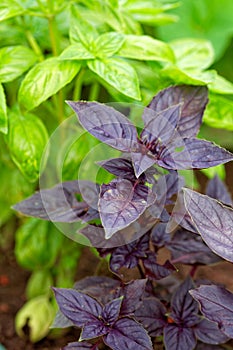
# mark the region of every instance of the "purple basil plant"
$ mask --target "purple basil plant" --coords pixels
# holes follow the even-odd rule
[[[207,168],[233,160],[233,154],[211,142],[197,138],[204,111],[208,101],[208,88],[201,86],[172,86],[158,93],[143,112],[144,127],[139,134],[137,128],[126,116],[109,106],[94,102],[67,102],[77,115],[80,124],[91,134],[109,146],[121,151],[121,157],[101,161],[97,164],[116,177],[109,183],[99,184],[80,180],[63,182],[50,189],[42,190],[14,206],[16,210],[26,215],[56,222],[70,222],[80,221],[86,224],[80,231],[98,251],[100,257],[109,256],[109,267],[112,277],[102,276],[87,277],[75,284],[73,289],[53,288],[59,308],[53,326],[59,328],[74,326],[80,329],[79,339],[65,346],[65,350],[87,349],[140,350],[150,350],[163,347],[167,350],[220,349],[233,335],[233,294],[223,286],[213,284],[209,281],[194,280],[195,270],[201,265],[207,265],[226,260],[233,263],[233,201],[224,183],[216,175],[208,184],[205,195],[185,187],[183,177],[178,174],[178,170]],[[182,282],[176,277],[177,263],[191,266],[190,274]],[[138,268],[138,277],[128,282],[123,280],[123,270]],[[165,248],[170,257],[161,263],[159,256],[160,250]]]

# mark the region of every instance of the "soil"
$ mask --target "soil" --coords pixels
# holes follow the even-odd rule
[[[2,345],[8,350],[31,350],[35,349],[46,350],[58,350],[65,346],[68,342],[77,341],[79,334],[78,330],[70,329],[61,337],[54,339],[45,338],[34,345],[27,339],[22,339],[16,334],[14,324],[14,319],[17,312],[26,300],[25,293],[25,289],[30,273],[21,268],[17,263],[14,256],[14,243],[12,239],[9,244],[3,248],[0,247],[0,350]],[[202,279],[208,278],[215,282],[225,284],[233,293],[233,264],[227,262],[223,262],[215,266],[199,267],[195,277]],[[77,279],[92,275],[97,264],[98,259],[91,254],[86,247],[83,251],[83,259],[80,260]],[[233,185],[232,181],[233,165],[226,165],[227,175],[227,186],[233,194]],[[199,174],[199,178],[204,188],[206,181],[205,176]],[[184,275],[188,273],[190,266],[180,270],[179,274]]]

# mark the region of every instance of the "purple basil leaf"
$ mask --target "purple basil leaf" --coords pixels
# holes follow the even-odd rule
[[[111,330],[107,335],[103,337],[104,343],[108,346],[113,350],[130,350],[134,349],[141,350],[153,350],[151,340],[146,331],[138,322],[134,320],[127,317],[125,317],[118,320],[114,325]]]
[[[175,292],[172,297],[171,304],[171,309],[170,318],[174,320],[176,322],[175,323],[184,325],[186,327],[190,327],[196,324],[199,320],[198,315],[197,317],[198,311],[198,305],[196,301],[190,296],[189,291],[190,290],[194,287],[193,283],[190,277],[187,277],[184,281],[178,288]]]
[[[202,312],[205,317],[211,321],[216,322],[223,333],[225,333],[228,337],[233,338],[233,294],[224,288],[219,286],[213,285],[203,285],[198,288],[190,291],[193,298],[198,301]]]
[[[74,325],[74,323],[69,320],[59,309],[56,314],[55,318],[51,327],[52,328],[65,328],[70,327]]]
[[[85,342],[74,342],[70,343],[61,350],[97,350],[99,349],[97,345],[96,344],[92,344]]]
[[[220,261],[221,259],[209,249],[207,245],[205,244],[200,236],[191,232],[181,229],[180,229],[175,232],[171,241],[166,244],[166,246],[170,251],[172,255],[172,264],[178,263],[189,264],[202,264],[207,265],[215,263]]]
[[[130,225],[116,233],[111,238],[107,239],[105,237],[105,232],[103,228],[95,225],[88,225],[84,228],[80,229],[79,232],[89,239],[92,245],[96,247],[106,249],[110,249],[127,244],[136,240],[143,236],[147,232],[154,226],[157,221],[158,220],[151,216],[149,209],[146,209],[140,217],[136,221],[131,223]]]
[[[233,202],[231,198],[231,196],[226,186],[220,179],[216,174],[215,177],[209,181],[206,190],[206,194],[211,197],[216,199],[227,205],[232,206],[233,206]]]
[[[121,151],[129,152],[132,146],[137,140],[137,132],[135,126],[122,114],[113,108],[100,103],[92,102],[76,102],[68,101],[68,103],[78,116],[78,118],[82,126],[91,134],[101,141]]]
[[[233,154],[209,141],[202,140],[193,138],[187,138],[182,140],[176,140],[169,144],[165,150],[161,153],[160,158],[157,162],[159,166],[169,169],[179,170],[184,169],[200,169],[212,167],[221,164],[223,164],[232,160],[233,160]]]
[[[13,208],[16,210],[21,212],[26,215],[37,217],[46,220],[61,222],[72,222],[85,219],[88,215],[88,211],[92,208],[92,218],[98,218],[99,214],[94,206],[96,206],[95,202],[98,197],[99,190],[97,185],[88,181],[69,181],[57,185],[50,189],[41,190],[25,200],[17,204]],[[74,194],[80,194],[80,193],[87,197],[88,204],[85,200],[82,202],[78,202]],[[93,205],[93,208],[89,207]]]
[[[153,252],[147,254],[147,258],[143,260],[143,264],[145,269],[145,273],[147,277],[153,280],[158,280],[166,277],[176,270],[176,269],[168,260],[162,265],[158,264],[156,261],[156,257],[155,253],[151,253]]]
[[[199,130],[200,126],[202,122],[202,116],[205,108],[208,101],[208,91],[206,87],[202,86],[192,86],[183,85],[179,86],[173,86],[163,90],[158,93],[152,100],[148,106],[148,108],[153,109],[157,113],[161,112],[171,106],[179,104],[181,105],[181,115],[179,120],[178,129],[179,132],[182,137],[191,137],[196,136]],[[149,123],[150,118],[149,112],[147,115],[146,110],[143,116],[145,123]]]
[[[165,315],[166,313],[166,309],[163,304],[158,300],[160,299],[149,297],[151,298],[147,298],[143,299],[142,305],[135,312],[134,316],[138,321],[142,323],[144,328],[145,328],[151,337],[154,337],[162,335],[164,326],[167,324],[167,320]]]
[[[120,313],[120,309],[122,304],[123,296],[120,297],[109,302],[105,305],[102,313],[102,317],[107,324],[111,326],[118,318]]]
[[[122,229],[128,226],[133,222],[137,220],[150,204],[151,205],[155,199],[155,196],[147,186],[141,184],[133,183],[128,180],[120,179],[116,179],[111,181],[108,185],[102,185],[101,188],[99,203],[99,208],[101,220],[105,230],[105,237],[106,239],[110,238],[113,234]]]
[[[138,280],[135,280],[127,284],[123,285],[122,289],[121,290],[121,294],[124,296],[121,308],[121,312],[119,313],[123,316],[124,315],[128,315],[132,314],[138,309],[141,307],[141,300],[142,296],[144,293],[146,286],[147,279],[142,279]]]
[[[80,341],[94,339],[101,336],[106,335],[109,329],[104,323],[103,320],[99,319],[94,319],[96,320],[91,320],[91,321],[84,324],[79,340]]]
[[[158,248],[162,247],[168,243],[171,239],[170,234],[166,232],[166,228],[167,224],[165,223],[159,223],[152,229],[151,234],[151,241],[154,246]]]
[[[112,279],[112,278],[104,276],[92,276],[90,277],[86,277],[83,279],[75,283],[74,288],[97,299],[100,303],[105,304],[111,300],[112,300],[113,296],[115,290],[120,287],[120,281]]]
[[[195,334],[198,339],[203,342],[209,344],[222,344],[229,340],[229,339],[224,333],[220,331],[218,325],[214,322],[212,322],[206,319],[204,319],[196,325],[194,329]]]
[[[128,243],[128,236],[126,235],[124,236],[120,234],[113,235],[111,238],[107,239],[105,237],[105,232],[104,228],[94,225],[87,225],[87,226],[79,230],[79,232],[89,239],[91,244],[95,247],[101,249],[107,250],[110,249],[110,252],[113,247],[114,247],[123,245],[127,243]]]
[[[145,127],[142,131],[140,135],[140,140],[152,154],[157,154],[161,146],[165,144],[171,139],[172,139],[176,129],[180,116],[180,105],[176,105],[167,108],[167,109],[162,111],[147,123]]]
[[[115,175],[116,176],[124,178],[130,180],[136,180],[132,163],[129,159],[123,158],[119,157],[121,158],[114,158],[102,161],[98,161],[100,162],[96,163],[109,172]]]
[[[178,224],[185,229],[194,233],[197,233],[197,230],[192,220],[185,207],[184,201],[184,197],[182,193],[183,192],[180,192],[177,197],[177,199],[171,215],[171,219],[168,224],[167,230],[170,232],[174,230],[177,226],[177,224]]]
[[[167,200],[170,199],[173,195],[178,194],[178,193],[184,185],[184,178],[179,176],[177,172],[178,171],[171,170],[168,174],[161,176],[158,181],[153,187],[153,191],[157,194],[157,200],[162,202],[166,204],[171,202]]]
[[[117,272],[120,268],[124,266],[128,268],[132,268],[136,266],[137,266],[139,260],[146,257],[146,253],[149,249],[149,236],[150,235],[146,234],[139,239],[133,242],[123,246],[117,247],[117,248],[113,250],[110,261],[110,268],[113,272]]]
[[[194,223],[196,227],[198,232],[202,237],[205,242],[213,252],[225,259],[233,262],[233,209],[225,206],[216,200],[205,195],[200,194],[194,191],[188,189],[184,189],[184,199],[186,208]]]
[[[164,207],[164,203],[163,203],[158,200],[157,200],[149,207],[148,211],[149,210],[151,216],[157,219],[160,219],[161,222],[167,223],[169,221],[170,217],[170,216],[167,211]]]
[[[195,348],[196,344],[196,337],[195,337],[193,329],[189,328],[180,327],[176,325],[170,324],[168,324],[164,329],[164,339],[165,349],[168,350],[192,350]]]
[[[57,288],[53,288],[55,294],[56,300],[62,313],[78,327],[82,327],[88,322],[95,322],[101,315],[102,311],[102,307],[100,303],[93,298],[85,294],[73,289]]]
[[[156,160],[155,156],[151,154],[146,147],[142,144],[138,143],[135,147],[131,149],[131,157],[135,173],[135,174],[137,178],[148,169],[153,166],[156,162]]]

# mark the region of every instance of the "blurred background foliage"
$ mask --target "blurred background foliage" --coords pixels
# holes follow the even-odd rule
[[[17,330],[21,336],[25,318],[33,315],[34,330],[32,341],[40,340],[49,330],[49,322],[44,328],[36,327],[34,307],[45,300],[50,311],[54,306],[48,286],[71,287],[82,247],[61,234],[53,224],[34,219],[16,218],[10,206],[28,196],[38,188],[38,180],[42,171],[41,161],[45,146],[55,129],[72,115],[71,109],[65,104],[65,100],[95,100],[106,103],[113,102],[130,103],[131,108],[130,117],[136,121],[135,106],[145,106],[158,91],[168,86],[178,84],[208,85],[209,91],[209,103],[204,115],[204,123],[200,132],[201,137],[215,142],[229,149],[233,150],[233,29],[232,22],[233,0],[144,0],[2,0],[0,6],[0,157],[1,184],[0,193],[0,244],[4,249],[11,240],[15,238],[15,254],[19,264],[32,272],[26,293],[30,303],[17,319]],[[77,122],[61,128],[60,142],[54,154],[56,159],[57,179],[61,181],[75,179],[83,159],[98,143],[91,135],[83,134]],[[224,178],[224,166],[204,172],[209,178],[217,172]],[[82,167],[82,179],[89,179],[90,166]],[[108,179],[105,171],[98,173],[97,181],[101,183]],[[46,156],[42,165],[46,170]]]

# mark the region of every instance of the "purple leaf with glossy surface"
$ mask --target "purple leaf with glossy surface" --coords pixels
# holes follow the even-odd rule
[[[163,304],[158,300],[160,299],[149,297],[151,298],[147,298],[143,299],[141,306],[135,312],[134,317],[143,324],[144,327],[148,332],[151,337],[154,337],[162,335],[164,326],[167,324],[167,319],[165,315],[167,310],[166,309]]]
[[[232,206],[233,206],[233,200],[232,202],[231,196],[226,186],[216,174],[214,177],[214,178],[209,181],[207,185],[206,192],[207,195],[218,200],[227,205]]]
[[[68,181],[57,185],[50,189],[44,189],[19,203],[12,208],[26,215],[40,218],[46,220],[61,222],[74,222],[80,220],[84,220],[84,221],[99,217],[98,211],[96,209],[96,201],[98,197],[99,186],[89,181],[75,181]],[[78,202],[74,194],[82,194],[88,201]]]
[[[209,141],[202,140],[194,138],[187,138],[181,140],[175,141],[169,144],[165,150],[161,153],[160,157],[157,161],[158,165],[168,169],[180,170],[185,169],[200,169],[212,167],[221,164],[223,164],[232,160],[233,160],[233,154]]]
[[[68,103],[73,110],[75,111],[82,126],[91,134],[101,141],[121,151],[129,152],[132,146],[137,140],[137,132],[135,126],[122,114],[113,108],[100,103],[92,102],[76,102],[68,101]]]
[[[103,337],[104,343],[114,350],[130,350],[134,349],[141,350],[153,350],[151,340],[146,331],[139,323],[134,320],[127,317],[125,317],[118,320],[114,325],[111,330],[107,335]]]
[[[202,86],[192,86],[183,85],[179,86],[173,86],[163,90],[158,93],[152,100],[148,106],[149,109],[153,109],[157,113],[158,113],[171,106],[179,104],[181,105],[181,115],[179,120],[178,129],[179,133],[184,137],[191,137],[196,136],[199,130],[200,126],[202,122],[202,118],[206,105],[208,101],[208,91],[206,87]],[[146,109],[143,116],[145,123],[148,123],[150,119],[150,113],[147,117]]]
[[[52,328],[66,328],[74,325],[74,323],[67,318],[59,309],[56,314],[55,318],[51,327]]]
[[[94,339],[104,335],[107,334],[108,330],[109,330],[108,325],[107,327],[103,321],[104,320],[98,319],[96,318],[95,320],[91,320],[91,321],[84,324],[79,340],[80,341]]]
[[[150,235],[146,234],[139,239],[133,242],[123,246],[115,248],[112,252],[110,260],[110,268],[113,272],[117,272],[120,268],[124,266],[128,268],[132,268],[136,266],[141,258],[146,258],[146,253],[149,249],[149,236]]]
[[[121,310],[121,315],[128,315],[132,314],[141,307],[142,300],[141,302],[141,300],[146,287],[146,285],[147,279],[141,279],[139,280],[135,280],[127,284],[123,285],[123,286],[120,293],[124,296],[122,303]]]
[[[132,163],[129,159],[118,157],[120,158],[114,158],[106,160],[100,161],[97,164],[99,165],[109,172],[115,175],[116,176],[124,178],[130,180],[136,180],[135,174],[134,173],[134,169]]]
[[[107,324],[111,326],[118,318],[119,316],[123,298],[123,296],[120,297],[109,302],[105,305],[102,313],[102,317]]]
[[[104,276],[92,276],[90,277],[86,277],[83,279],[75,283],[74,288],[97,299],[97,300],[103,304],[105,304],[112,300],[114,293],[115,290],[120,287],[120,281],[112,279],[112,278]]]
[[[158,264],[156,261],[156,254],[151,252],[147,254],[147,258],[143,260],[143,265],[145,269],[145,275],[149,278],[153,280],[158,280],[166,277],[176,270],[176,269],[168,260],[162,265]]]
[[[225,206],[216,200],[205,195],[200,194],[194,191],[188,189],[184,189],[184,198],[185,206],[195,225],[199,234],[200,234],[205,242],[211,250],[223,258],[229,261],[233,262],[233,209]]]
[[[85,294],[73,289],[59,288],[53,288],[55,294],[56,300],[62,313],[78,327],[83,327],[86,323],[91,321],[95,322],[101,316],[102,310],[102,305],[98,301],[91,297]]]
[[[170,139],[174,138],[174,135],[176,131],[176,127],[178,123],[180,116],[180,105],[175,105],[168,108],[162,111],[158,114],[146,124],[140,135],[140,142],[145,145],[148,150],[153,154],[159,151],[161,145],[168,143]]]
[[[122,229],[128,226],[133,222],[137,220],[150,204],[151,205],[155,199],[155,196],[150,189],[146,186],[136,182],[134,183],[128,180],[120,179],[115,179],[107,185],[102,185],[101,188],[99,203],[99,207],[100,217],[105,230],[105,237],[106,239],[110,238],[113,234]]]
[[[195,337],[193,329],[180,327],[176,325],[170,324],[168,324],[164,329],[164,339],[165,349],[168,350],[192,350],[195,348],[196,344],[196,337]]]
[[[198,311],[198,305],[196,301],[190,296],[189,291],[190,290],[194,287],[193,283],[190,277],[187,277],[181,284],[175,292],[172,297],[171,304],[171,312],[169,316],[172,319],[178,324],[182,324],[185,327],[190,327],[196,324],[199,320],[198,315],[197,317]]]
[[[229,337],[233,339],[233,294],[224,288],[219,286],[211,285],[203,285],[198,288],[190,291],[190,293],[194,299],[198,301],[199,305],[200,305],[201,311],[206,318],[212,321],[217,323],[221,331]]]
[[[172,212],[170,221],[169,221],[167,229],[170,232],[174,230],[174,228],[177,228],[177,224],[178,224],[183,228],[194,233],[197,233],[197,230],[190,216],[185,207],[184,201],[184,197],[182,192],[179,192],[175,205]]]
[[[148,151],[144,145],[140,144],[138,144],[135,148],[131,150],[131,157],[133,164],[134,169],[136,177],[139,178],[145,171],[151,167],[156,163],[156,159],[152,154],[148,153]]]
[[[172,255],[172,263],[195,264],[202,264],[207,265],[215,263],[221,260],[217,255],[213,253],[210,249],[203,241],[200,235],[181,229],[179,229],[174,234],[171,241],[167,242],[166,246],[170,251]]]
[[[209,321],[210,320],[204,319],[195,326],[194,331],[197,338],[203,342],[209,344],[222,344],[229,340],[229,339],[223,332],[219,330],[217,323]]]
[[[154,184],[153,189],[157,196],[157,200],[160,201],[165,204],[170,203],[169,199],[174,195],[177,194],[184,185],[184,178],[178,175],[177,171],[172,170],[167,174],[162,176],[158,179],[157,183]]]

